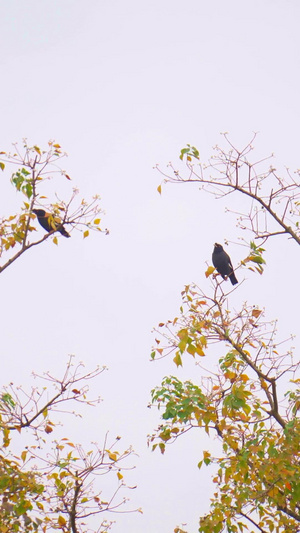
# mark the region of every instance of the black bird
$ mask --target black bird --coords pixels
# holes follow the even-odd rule
[[[62,224],[62,222],[60,218],[50,213],[47,213],[45,210],[41,209],[33,209],[32,211],[37,217],[38,221],[43,228],[48,232],[52,232],[56,231],[60,232],[63,236],[68,237],[70,237],[70,235],[65,229]]]
[[[222,245],[215,243],[212,258],[213,265],[216,269],[221,275],[223,279],[229,278],[233,286],[238,283],[238,281],[235,276],[233,268],[230,257],[223,249]]]

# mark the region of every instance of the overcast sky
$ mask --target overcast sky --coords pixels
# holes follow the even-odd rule
[[[188,142],[198,147],[202,160],[207,160],[215,144],[223,142],[219,132],[228,131],[233,142],[240,148],[249,141],[254,131],[260,132],[256,142],[258,158],[275,152],[279,166],[300,167],[299,144],[299,0],[210,0],[151,0],[100,0],[0,1],[1,35],[1,115],[0,150],[9,150],[10,144],[27,136],[29,143],[44,147],[49,139],[55,139],[70,156],[62,163],[85,198],[99,192],[106,213],[103,226],[110,228],[110,236],[94,235],[82,242],[82,235],[73,231],[71,239],[61,239],[57,248],[49,240],[25,254],[1,275],[2,311],[1,324],[2,382],[30,383],[30,372],[50,370],[59,375],[70,352],[89,367],[107,365],[110,371],[100,376],[94,388],[105,400],[96,410],[84,412],[84,421],[65,419],[65,433],[76,442],[102,441],[106,431],[123,436],[124,447],[131,443],[138,455],[129,481],[139,487],[130,494],[133,507],[143,507],[144,514],[119,515],[114,533],[172,531],[176,525],[187,521],[189,532],[197,532],[198,516],[209,509],[209,472],[196,467],[208,442],[202,433],[190,434],[168,449],[164,457],[147,449],[146,437],[159,423],[158,413],[147,408],[151,390],[167,373],[199,381],[201,371],[190,362],[182,369],[176,369],[171,360],[149,363],[154,325],[178,314],[181,289],[191,281],[209,289],[204,273],[215,241],[237,243],[240,236],[234,217],[225,213],[225,205],[191,186],[167,185],[159,197],[156,189],[162,178],[153,167],[158,163],[163,169],[170,161],[179,166],[179,152]],[[266,273],[261,277],[244,272],[245,283],[236,292],[236,303],[247,302],[266,308],[269,317],[281,319],[281,336],[297,331],[298,311],[287,316],[300,294],[292,273],[299,264],[295,243],[276,240],[268,245]],[[21,199],[3,183],[9,173],[1,175],[1,217],[10,213]],[[235,265],[245,255],[243,247],[231,243],[229,251]]]

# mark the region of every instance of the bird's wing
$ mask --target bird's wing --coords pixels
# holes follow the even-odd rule
[[[233,270],[233,268],[230,257],[224,250],[224,253],[226,256],[227,261],[230,268]]]

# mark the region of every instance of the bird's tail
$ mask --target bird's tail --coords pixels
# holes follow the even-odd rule
[[[68,238],[71,237],[69,233],[67,232],[63,226],[60,226],[60,228],[58,230],[63,236]]]
[[[229,276],[230,282],[231,280],[232,285],[234,285],[238,283],[238,281],[233,271]]]

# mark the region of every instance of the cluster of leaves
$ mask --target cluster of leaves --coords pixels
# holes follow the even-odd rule
[[[195,285],[186,286],[182,294],[183,301],[179,316],[160,324],[156,331],[156,345],[151,354],[152,360],[172,355],[176,366],[183,366],[186,357],[193,357],[200,372],[198,384],[188,381],[183,382],[173,375],[165,377],[160,386],[152,391],[152,404],[161,411],[161,424],[148,439],[153,448],[165,453],[167,446],[188,431],[202,429],[210,436],[215,436],[220,444],[220,454],[205,449],[197,467],[214,464],[214,483],[216,487],[211,502],[210,512],[200,518],[199,532],[208,533],[253,531],[284,533],[300,532],[300,379],[296,377],[300,363],[294,363],[292,351],[284,351],[284,346],[275,339],[276,323],[265,322],[260,308],[244,303],[238,311],[231,310],[230,293],[225,294],[213,267],[209,266],[205,274],[211,279],[212,294],[208,294]],[[300,245],[299,220],[300,191],[298,181],[287,171],[286,179],[280,178],[274,166],[262,171],[261,166],[265,160],[250,163],[249,156],[253,149],[251,142],[242,150],[235,149],[225,134],[229,147],[227,151],[217,146],[216,152],[207,165],[201,164],[198,150],[190,145],[181,150],[180,159],[186,162],[187,175],[181,173],[170,164],[171,174],[160,171],[164,176],[164,182],[200,184],[201,190],[213,192],[217,199],[232,193],[238,193],[251,200],[247,213],[238,213],[237,226],[248,231],[259,243],[250,242],[250,253],[239,265],[262,275],[264,262],[262,245],[270,238],[283,233]],[[204,357],[210,353],[209,371],[203,365]],[[218,348],[218,360],[214,360],[215,344]],[[174,532],[187,533],[177,526]],[[219,355],[222,344],[224,356]]]
[[[78,533],[85,530],[88,519],[96,514],[119,510],[129,500],[119,495],[126,488],[123,472],[131,468],[127,460],[134,452],[131,448],[121,452],[117,448],[120,436],[110,443],[106,434],[102,448],[94,444],[92,449],[86,451],[66,438],[52,442],[52,451],[49,452],[48,437],[55,429],[54,414],[70,401],[91,405],[97,404],[101,398],[93,400],[88,397],[88,381],[102,373],[105,368],[98,368],[91,372],[82,374],[83,364],[74,366],[72,356],[68,362],[66,370],[62,378],[56,378],[48,373],[39,377],[53,386],[53,392],[49,400],[50,390],[46,387],[36,387],[29,393],[21,387],[15,388],[12,384],[2,392],[0,403],[0,428],[3,439],[0,454],[0,533],[40,531],[44,532],[59,529],[64,532]],[[36,443],[25,447],[18,457],[11,450],[12,433],[16,430],[20,433],[27,427],[34,433]],[[103,494],[103,483],[100,489],[95,482],[98,476],[111,475],[115,473],[115,481],[111,487],[106,487],[107,495]],[[98,532],[106,532],[111,526],[112,522],[105,519],[98,528]]]
[[[43,498],[44,486],[38,474],[32,471],[22,471],[22,460],[17,461],[17,458],[11,458],[5,457],[1,452],[0,459],[0,493],[1,497],[0,516],[0,527],[1,533],[9,533],[15,531],[37,531],[42,522],[40,518],[34,514],[39,508],[40,504],[39,500]],[[5,435],[4,436],[4,445],[7,443]]]
[[[58,168],[58,162],[67,155],[62,152],[60,145],[50,140],[46,150],[41,150],[37,145],[30,147],[24,139],[22,150],[15,144],[13,153],[5,152],[0,152],[0,168],[4,171],[7,166],[17,166],[18,170],[11,175],[11,183],[25,198],[20,206],[20,213],[0,219],[0,258],[4,252],[13,251],[10,259],[0,267],[0,273],[23,253],[31,247],[38,244],[52,235],[54,244],[58,244],[57,234],[53,235],[55,231],[55,225],[53,231],[38,240],[33,241],[29,239],[35,231],[36,216],[32,211],[37,208],[41,208],[52,214],[53,219],[58,218],[61,223],[82,232],[84,238],[89,236],[90,230],[103,231],[100,226],[102,210],[99,203],[100,198],[97,194],[88,202],[83,199],[77,201],[78,191],[75,187],[71,189],[69,199],[65,201],[60,199],[50,203],[45,195],[39,192],[45,182],[57,174],[71,181],[70,176],[63,170]]]
[[[197,183],[203,191],[211,192],[217,198],[222,198],[231,193],[238,193],[243,195],[244,199],[250,201],[243,203],[249,207],[247,212],[236,213],[238,225],[241,229],[249,231],[258,240],[263,243],[271,237],[279,235],[286,235],[294,240],[298,244],[300,244],[300,234],[299,217],[300,213],[299,170],[295,171],[295,176],[287,169],[285,169],[285,178],[281,176],[272,164],[266,169],[265,164],[272,156],[251,162],[250,155],[253,151],[253,142],[256,136],[242,149],[235,148],[225,132],[224,137],[228,148],[223,148],[218,145],[214,147],[215,153],[206,164],[201,163],[199,153],[196,147],[189,145],[181,150],[179,158],[186,163],[186,171],[180,171],[171,162],[167,168],[171,170],[164,171],[158,166],[156,167],[163,176],[163,183]],[[161,184],[157,189],[161,193]]]
[[[268,325],[262,321],[262,312],[258,309],[245,306],[240,313],[232,315],[225,305],[225,295],[220,292],[212,299],[205,298],[195,287],[186,287],[183,296],[183,304],[180,317],[165,325],[162,337],[167,342],[165,347],[159,348],[161,357],[175,351],[174,363],[181,364],[183,355],[188,354],[195,358],[204,357],[209,346],[216,342],[224,343],[229,349],[224,357],[220,358],[215,373],[201,380],[201,387],[189,381],[183,383],[174,376],[166,377],[160,386],[152,390],[152,405],[156,405],[162,412],[162,423],[150,439],[154,450],[157,446],[164,454],[167,441],[171,443],[184,433],[194,428],[203,428],[208,435],[215,433],[222,443],[223,453],[222,457],[212,457],[210,451],[204,451],[199,467],[213,462],[218,464],[218,473],[214,478],[217,488],[210,513],[200,520],[200,532],[241,531],[247,526],[241,519],[245,517],[263,531],[296,531],[296,524],[300,519],[300,464],[300,421],[296,414],[299,409],[300,380],[293,379],[299,365],[293,364],[290,353],[278,354],[274,338],[274,329],[268,330]],[[292,374],[291,384],[294,388],[282,398],[278,398],[278,382],[287,371]]]
[[[38,531],[43,532],[59,530],[65,533],[86,533],[91,518],[100,513],[106,518],[97,524],[97,533],[107,533],[113,522],[107,519],[107,512],[121,512],[128,499],[122,496],[124,489],[129,488],[124,481],[124,471],[133,468],[128,461],[134,452],[130,447],[124,451],[118,451],[120,436],[110,442],[106,434],[102,448],[95,444],[87,451],[67,438],[63,438],[59,441],[48,441],[59,424],[54,418],[57,413],[68,412],[68,406],[74,403],[93,406],[99,402],[101,398],[90,399],[88,383],[104,371],[104,367],[87,373],[83,371],[82,363],[75,365],[71,355],[62,378],[57,378],[48,372],[41,376],[33,376],[43,380],[42,386],[32,387],[31,391],[25,390],[22,386],[16,387],[11,383],[0,392],[0,436],[2,440],[0,447],[0,533],[20,532],[27,533]],[[70,180],[69,176],[57,166],[58,161],[65,156],[59,144],[50,141],[45,151],[36,146],[29,147],[25,139],[21,151],[15,143],[13,153],[0,152],[0,170],[4,171],[7,164],[17,166],[11,177],[11,183],[23,198],[18,214],[0,220],[0,256],[10,257],[0,266],[0,273],[9,266],[26,251],[52,236],[53,242],[59,244],[55,233],[62,224],[81,231],[85,239],[92,228],[101,232],[99,196],[95,196],[89,203],[84,200],[76,201],[78,190],[72,189],[68,202],[58,199],[54,202],[45,204],[48,198],[41,193],[42,185],[56,173]],[[36,216],[32,211],[41,208],[51,215],[48,219],[53,230],[41,238],[34,240],[33,236],[36,229]],[[26,445],[21,452],[15,454],[13,435],[17,433],[24,435],[26,430]],[[104,476],[110,479],[105,485]],[[78,412],[71,413],[80,417]],[[96,483],[101,478],[101,485]]]

